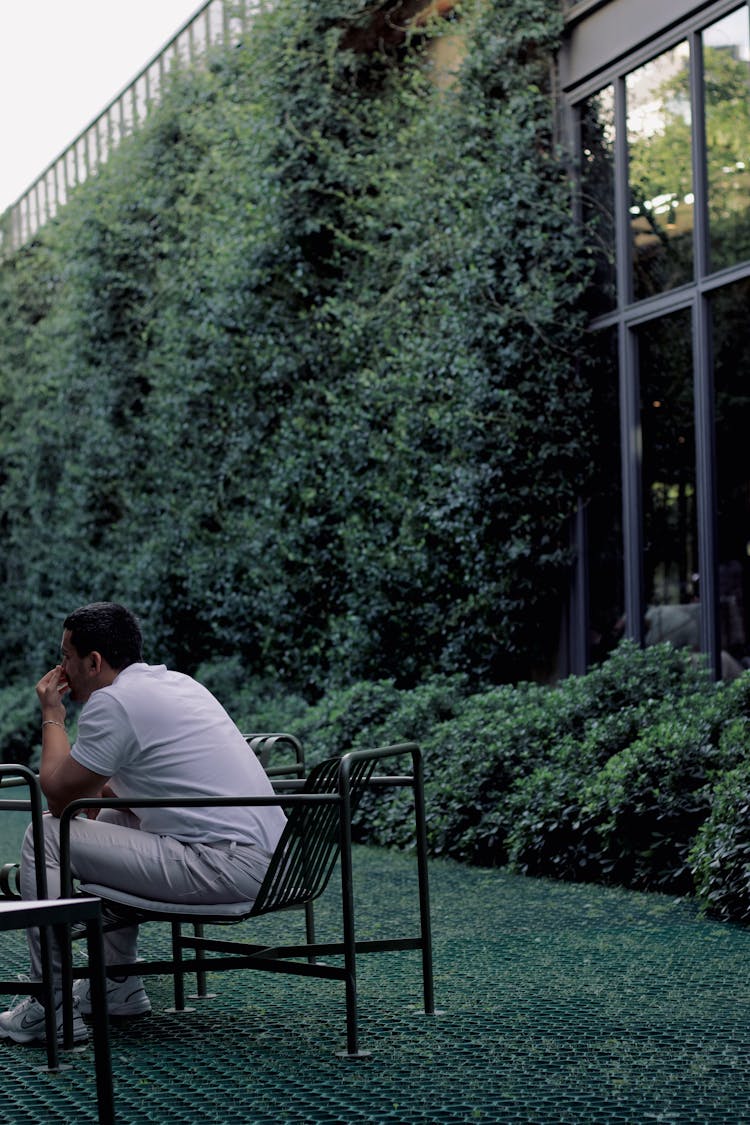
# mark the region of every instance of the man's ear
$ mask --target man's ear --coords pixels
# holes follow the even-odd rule
[[[87,660],[89,671],[94,675],[98,675],[101,670],[103,658],[99,652],[95,651],[91,651],[88,655]]]

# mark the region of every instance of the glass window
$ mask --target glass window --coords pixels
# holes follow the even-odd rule
[[[630,203],[630,215],[633,251],[633,290],[635,299],[641,299],[673,288],[693,279],[693,192],[690,84],[690,62],[688,44],[683,42],[626,76]]]
[[[676,645],[697,649],[700,645],[698,556],[695,478],[695,452],[690,314],[687,309],[652,322],[637,331],[641,397],[642,461],[646,606],[646,644],[669,640]]]
[[[747,8],[743,7],[706,29],[702,36],[703,50],[709,220],[712,270],[716,270],[750,257],[750,31]]]
[[[714,372],[717,463],[719,584],[719,611],[723,669],[725,676],[750,664],[750,510],[750,461],[746,460],[750,418],[750,279],[723,289],[712,298],[712,324],[715,358]]]
[[[596,326],[607,320],[607,328],[594,332],[595,494],[588,499],[587,551],[591,657],[605,656],[623,621],[625,591],[629,607],[638,599],[647,644],[666,639],[694,650],[709,645],[712,667],[717,659],[714,614],[718,621],[723,675],[750,668],[750,473],[743,456],[750,420],[750,3],[738,1],[675,4],[671,15],[654,15],[653,34],[668,33],[670,46],[641,66],[649,31],[639,41],[638,63],[617,51],[614,17],[605,55],[593,59],[586,79],[583,46],[596,56],[593,18],[586,37],[571,20],[572,53],[591,94],[575,103],[581,193],[580,212],[594,267],[587,307]],[[716,417],[715,466],[696,462],[696,432],[703,433],[707,420],[696,413],[712,394]],[[639,432],[620,444],[618,379],[628,406],[639,398]],[[621,477],[631,486],[640,478],[641,501],[622,513]],[[704,515],[700,532],[712,536],[701,556],[711,573],[699,574],[698,496]],[[712,635],[701,637],[701,598],[717,590],[717,601],[704,616]],[[711,331],[693,333],[692,315],[703,315],[704,301],[710,304]],[[628,0],[610,0],[611,9],[627,24]],[[618,356],[613,343],[616,333],[627,345]],[[629,634],[641,636],[634,622],[624,623]],[[617,278],[628,290],[618,293]]]
[[[581,198],[582,216],[594,263],[594,267],[588,299],[588,306],[593,316],[612,310],[616,304],[614,172],[615,121],[614,116],[614,88],[610,85],[582,104],[580,108],[581,152]]]
[[[592,400],[594,427],[592,452],[595,468],[596,491],[587,504],[589,595],[590,626],[589,631],[590,660],[595,661],[603,660],[621,638],[624,630],[624,587],[622,521],[622,488],[619,419],[618,365],[617,358],[617,329],[597,332],[592,338],[595,377],[592,386]]]

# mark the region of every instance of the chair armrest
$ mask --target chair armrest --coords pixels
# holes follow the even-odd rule
[[[311,807],[322,804],[338,805],[343,824],[350,828],[342,831],[342,848],[344,844],[343,836],[350,835],[351,813],[350,792],[352,771],[358,763],[383,761],[411,756],[413,775],[396,774],[380,776],[374,780],[377,785],[411,786],[414,790],[418,842],[425,839],[422,754],[415,743],[404,743],[371,749],[350,751],[338,758],[336,791],[301,792],[303,783],[298,779],[277,780],[275,795],[255,796],[207,796],[160,798],[130,796],[126,798],[89,797],[76,799],[68,804],[60,815],[60,862],[61,894],[68,897],[73,889],[70,867],[70,822],[79,812],[87,808],[163,808],[269,806],[290,807],[301,804]],[[319,765],[333,765],[331,761]],[[346,846],[351,847],[351,839]]]
[[[411,758],[412,774],[387,774],[373,775],[368,783],[373,786],[423,786],[423,756],[417,743],[408,742],[369,749],[348,751],[341,757],[344,776],[348,776],[351,767],[356,761],[371,760],[381,762],[387,759]]]
[[[300,804],[341,804],[341,797],[336,793],[309,793],[295,792],[286,794],[242,796],[205,796],[164,798],[142,797],[114,798],[92,797],[78,798],[67,805],[60,814],[60,863],[61,897],[69,897],[72,892],[72,879],[70,867],[70,823],[78,813],[88,808],[127,808],[160,808],[277,806],[282,807]]]
[[[0,764],[0,788],[10,788],[25,785],[28,789],[28,799],[19,800],[7,799],[0,800],[0,810],[16,810],[30,811],[35,855],[44,857],[45,852],[43,838],[42,816],[43,812],[41,788],[38,775],[29,768],[20,764]],[[36,894],[38,899],[43,900],[48,897],[46,866],[43,860],[36,863]]]

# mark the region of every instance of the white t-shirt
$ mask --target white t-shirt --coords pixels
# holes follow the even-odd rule
[[[238,796],[273,795],[273,788],[257,758],[223,707],[207,689],[190,677],[159,666],[137,663],[122,670],[111,685],[94,691],[81,710],[77,739],[71,750],[72,757],[83,766],[110,779],[117,797]],[[136,808],[143,830],[193,843],[250,843],[273,853],[286,821],[280,806],[251,807]]]

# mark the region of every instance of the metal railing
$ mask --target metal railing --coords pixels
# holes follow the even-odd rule
[[[207,0],[137,74],[40,174],[27,189],[0,217],[0,256],[5,257],[31,240],[39,229],[57,213],[77,187],[97,171],[123,139],[134,132],[144,121],[153,105],[158,104],[169,71],[176,65],[190,65],[204,59],[210,47],[235,47],[247,33],[253,16],[273,5],[274,0]]]

